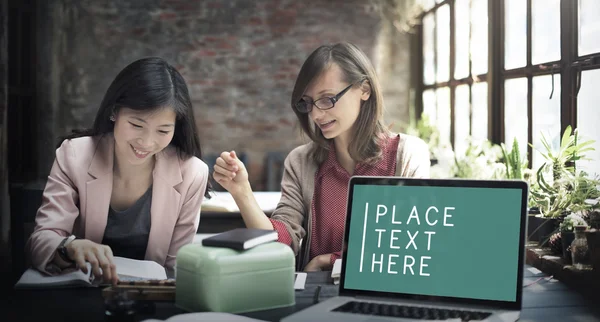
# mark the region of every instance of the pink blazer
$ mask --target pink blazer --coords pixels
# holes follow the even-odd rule
[[[102,242],[108,215],[113,182],[114,137],[110,134],[99,137],[84,137],[64,141],[56,151],[56,157],[47,181],[41,204],[36,216],[36,226],[27,243],[31,264],[41,271],[50,272],[48,265],[52,262],[56,250],[63,238],[72,234],[98,243]],[[177,251],[184,245],[192,242],[199,224],[201,206],[208,179],[208,166],[195,156],[184,160],[179,158],[176,148],[170,146],[157,154],[153,177],[151,212],[151,226],[145,259],[154,261],[168,268],[174,268]]]

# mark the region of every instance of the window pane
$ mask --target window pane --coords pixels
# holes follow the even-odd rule
[[[560,60],[560,0],[532,0],[532,64],[538,64],[553,61]]]
[[[600,1],[596,0],[579,0],[579,56],[600,52],[600,21],[599,17],[600,9]]]
[[[437,103],[437,117],[436,124],[440,133],[440,142],[442,145],[446,144],[450,144],[450,125],[451,121],[450,104],[450,91],[448,87],[447,87],[437,89],[436,93]]]
[[[522,157],[526,157],[528,142],[528,126],[527,103],[527,78],[518,78],[516,79],[510,79],[505,81],[505,118],[504,122],[505,126],[505,136],[504,141],[510,149],[513,141],[516,136],[522,156]]]
[[[470,117],[469,86],[465,84],[466,85],[460,85],[456,87],[455,102],[455,146],[454,144],[455,152],[459,155],[463,155],[467,146],[467,139],[469,135],[470,121]]]
[[[519,0],[505,0],[505,69],[507,70],[526,66],[527,60],[527,49],[526,45],[527,37],[527,1]]]
[[[469,0],[456,0],[454,9],[455,13],[455,27],[456,43],[454,47],[455,49],[455,73],[454,75],[455,79],[461,79],[469,76],[469,31]]]
[[[488,115],[487,88],[488,84],[485,82],[481,83],[476,83],[472,85],[472,137],[479,140],[488,139]]]
[[[435,4],[435,1],[433,0],[419,0],[425,10],[431,9]]]
[[[532,157],[532,169],[536,170],[545,162],[539,151],[545,152],[545,149],[541,142],[542,138],[542,133],[555,152],[560,144],[560,74],[554,75],[554,91],[551,99],[549,98],[552,91],[552,75],[546,75],[533,78],[533,83],[532,104],[533,108],[532,125],[532,143],[534,146]]]
[[[423,42],[424,64],[424,84],[431,84],[435,83],[435,65],[434,38],[435,22],[433,14],[427,14],[423,19]]]
[[[437,10],[436,15],[436,31],[437,35],[436,39],[437,51],[437,67],[436,80],[439,82],[449,81],[450,38],[449,17],[449,5],[444,5]]]
[[[436,98],[434,90],[425,90],[423,93],[423,113],[428,116],[431,123],[431,124],[435,124],[437,119],[437,113]]]
[[[488,11],[487,0],[471,0],[471,43],[470,47],[472,64],[472,74],[477,75],[487,73],[488,55]]]
[[[586,152],[586,158],[591,159],[578,161],[576,165],[578,169],[586,171],[590,175],[596,174],[600,176],[600,126],[598,126],[598,103],[600,100],[600,91],[597,89],[600,88],[600,70],[582,71],[581,87],[578,96],[578,104],[577,117],[578,131],[582,140],[596,140],[592,147],[595,147],[595,151]]]

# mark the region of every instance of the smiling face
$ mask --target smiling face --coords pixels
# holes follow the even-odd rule
[[[172,108],[162,108],[152,111],[138,111],[127,108],[120,108],[118,112],[115,116],[114,133],[115,143],[115,152],[118,159],[133,165],[141,165],[150,161],[155,154],[161,151],[168,146],[173,137],[175,128],[176,114]]]
[[[336,102],[333,108],[325,110],[321,110],[314,106],[309,114],[310,118],[321,131],[326,139],[334,139],[339,138],[347,143],[351,133],[352,127],[358,117],[361,106],[361,100],[367,100],[370,93],[362,91],[360,86],[353,86]],[[303,97],[308,101],[314,101],[324,97],[334,97],[343,90],[350,84],[344,81],[344,75],[342,70],[337,64],[333,63],[327,69],[307,87]]]

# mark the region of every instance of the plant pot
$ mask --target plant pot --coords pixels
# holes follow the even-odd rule
[[[539,212],[531,211],[531,209],[528,213],[527,220],[527,240],[530,241],[539,241],[539,235],[537,231],[541,222],[541,221],[534,217],[539,214]]]
[[[570,264],[572,263],[572,259],[571,252],[569,247],[573,241],[575,236],[574,237],[574,232],[570,231],[561,231],[562,254],[562,256],[563,260],[564,258],[565,264]]]
[[[586,231],[586,240],[587,240],[590,257],[590,261],[594,271],[600,275],[600,230],[596,229],[591,229],[593,230]]]
[[[538,241],[539,246],[543,247],[547,246],[549,238],[556,230],[558,225],[558,221],[554,218],[545,218],[540,215],[528,214],[528,241]]]

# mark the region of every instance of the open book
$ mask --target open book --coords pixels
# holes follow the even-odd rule
[[[91,265],[87,263],[88,268],[87,273],[83,273],[80,269],[70,268],[65,270],[59,275],[49,276],[31,267],[25,271],[15,286],[15,288],[47,288],[70,287],[92,287],[100,285],[102,281],[95,279],[91,269]],[[164,268],[159,264],[153,261],[128,259],[123,257],[114,257],[117,272],[120,281],[141,280],[163,280],[167,279],[166,272]]]

